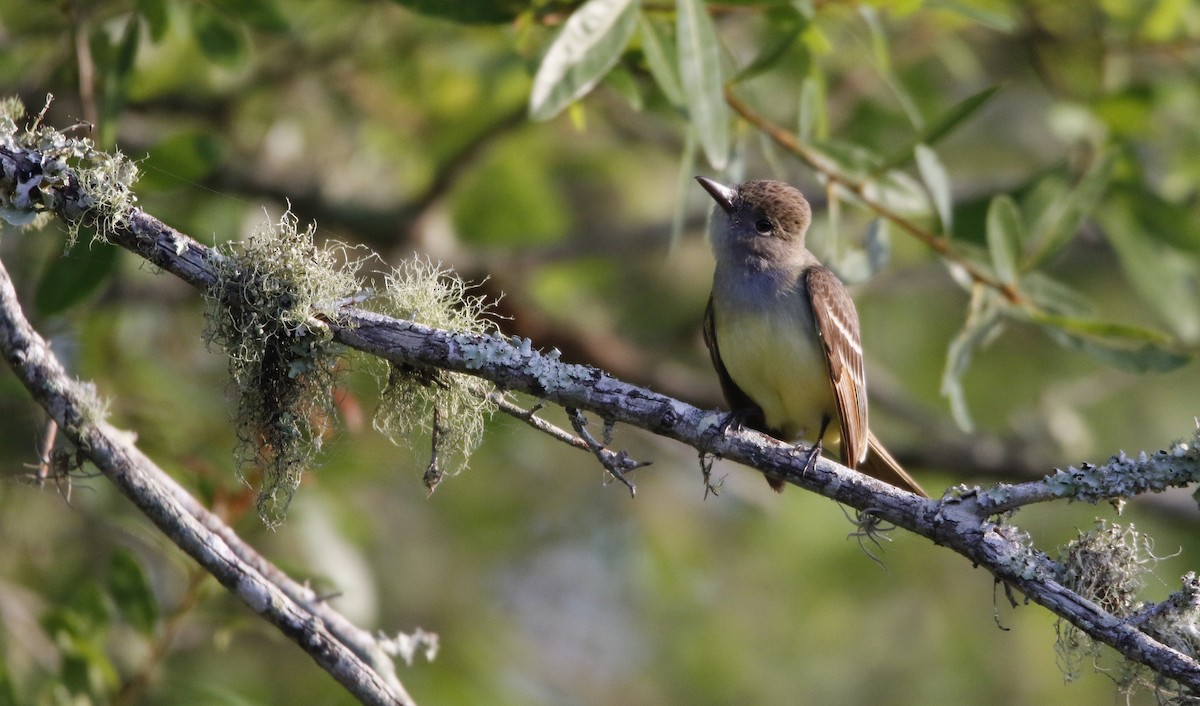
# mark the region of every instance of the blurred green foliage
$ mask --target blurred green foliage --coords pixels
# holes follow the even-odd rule
[[[502,328],[701,405],[720,403],[698,332],[712,262],[701,234],[706,202],[689,177],[779,177],[800,185],[818,208],[813,247],[856,286],[874,395],[872,422],[928,487],[1019,477],[1189,436],[1200,373],[1192,362],[1200,336],[1200,14],[1194,3],[1019,0],[828,2],[489,1],[380,3],[0,0],[0,95],[19,94],[35,115],[51,92],[50,125],[94,124],[93,140],[140,160],[139,204],[202,242],[239,240],[287,206],[329,238],[369,245],[391,263],[423,251],[504,297]],[[1010,608],[988,576],[938,548],[893,532],[878,565],[863,555],[839,509],[797,491],[775,498],[752,471],[718,463],[726,492],[705,502],[694,453],[618,427],[615,445],[656,464],[638,474],[638,500],[609,485],[588,456],[549,441],[512,419],[494,419],[471,468],[426,499],[420,476],[428,458],[390,445],[360,420],[377,402],[378,382],[350,358],[336,396],[340,420],[282,529],[267,533],[253,513],[253,491],[238,482],[226,363],[201,344],[202,304],[194,291],[100,245],[67,250],[58,231],[3,228],[0,251],[39,327],[77,376],[96,381],[118,426],[137,432],[140,446],[296,577],[309,577],[362,626],[396,632],[419,625],[442,635],[439,659],[399,671],[420,704],[1093,703],[1114,699],[1112,683],[1091,673],[1065,686],[1055,660],[1052,616],[1035,607]],[[0,703],[348,703],[342,689],[224,592],[193,577],[194,568],[86,466],[68,482],[32,479],[42,418],[8,374],[0,374],[0,454],[10,481],[0,486]],[[1195,506],[1184,495],[1125,511],[1166,555],[1145,599],[1161,599],[1197,561]],[[1026,509],[1016,519],[1049,551],[1109,508]],[[730,104],[726,90],[768,124],[754,124]]]

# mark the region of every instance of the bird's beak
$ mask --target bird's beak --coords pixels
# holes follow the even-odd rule
[[[726,212],[731,212],[733,209],[733,204],[737,193],[735,189],[726,186],[712,179],[702,176],[697,176],[696,179],[699,183]]]

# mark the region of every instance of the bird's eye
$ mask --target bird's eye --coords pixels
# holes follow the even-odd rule
[[[773,228],[772,224],[769,219],[763,218],[756,221],[755,226],[757,232],[761,235],[766,235],[772,232]]]

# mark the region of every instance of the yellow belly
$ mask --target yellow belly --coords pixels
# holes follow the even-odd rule
[[[732,379],[763,411],[767,425],[783,434],[786,440],[816,442],[824,418],[831,420],[822,442],[828,447],[836,449],[841,437],[836,405],[822,345],[817,336],[805,336],[800,327],[813,325],[794,315],[777,316],[765,313],[743,313],[733,316],[722,312],[718,305],[716,312],[716,337],[722,361]]]

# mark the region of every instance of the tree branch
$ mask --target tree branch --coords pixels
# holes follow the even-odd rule
[[[557,353],[542,354],[527,340],[511,340],[497,334],[471,335],[441,330],[347,306],[311,324],[326,327],[336,342],[401,365],[440,369],[483,377],[504,389],[522,392],[565,407],[590,411],[610,422],[623,422],[678,441],[710,454],[733,460],[872,515],[952,549],[1102,643],[1199,693],[1200,662],[1170,647],[1063,585],[1061,567],[1032,545],[1025,533],[994,518],[1001,513],[1049,496],[1095,500],[1117,492],[1141,492],[1200,480],[1200,451],[1183,443],[1154,459],[1157,470],[1134,461],[1113,466],[1113,473],[1132,474],[1100,490],[1091,487],[1092,477],[1085,474],[1074,489],[1057,474],[1015,490],[1004,486],[986,491],[964,487],[952,488],[940,501],[923,499],[823,458],[806,471],[805,455],[795,447],[750,430],[725,430],[720,411],[698,409],[686,403],[622,381],[594,367],[562,362]],[[105,236],[198,287],[205,288],[215,279],[212,263],[222,256],[135,208]],[[21,177],[35,173],[36,159],[19,151],[0,147],[0,200],[15,203],[8,195],[25,193]],[[79,213],[70,181],[50,195],[50,208],[61,214]],[[23,366],[24,356],[9,356],[10,364]],[[1158,478],[1153,482],[1136,479],[1137,472]],[[95,448],[92,439],[83,437],[87,450]],[[159,511],[152,506],[145,509],[153,518]],[[1171,476],[1158,476],[1164,466]]]

